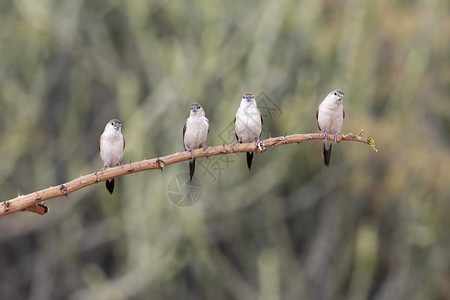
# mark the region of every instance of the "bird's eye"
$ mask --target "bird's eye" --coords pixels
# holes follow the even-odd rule
[[[334,95],[337,96],[337,94],[338,93],[334,92]]]
[[[111,122],[111,125],[114,125],[114,122]]]
[[[197,105],[197,109],[200,109],[201,108],[200,104],[198,107]]]

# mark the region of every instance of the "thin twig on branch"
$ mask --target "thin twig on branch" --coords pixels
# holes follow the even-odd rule
[[[66,183],[44,189],[25,195],[20,195],[17,197],[0,203],[0,217],[22,211],[29,211],[44,214],[47,212],[47,207],[39,203],[46,200],[63,196],[67,196],[71,193],[88,186],[110,179],[138,172],[154,169],[161,169],[166,166],[181,162],[186,161],[192,158],[190,152],[185,151],[172,154],[166,156],[129,163],[119,166],[106,169],[102,172],[100,171],[79,177]],[[205,151],[202,148],[194,150],[193,154],[194,158],[198,158],[244,152],[265,152],[267,148],[287,144],[298,143],[311,140],[324,140],[324,135],[320,133],[312,133],[310,134],[296,134],[285,136],[266,139],[260,142],[259,146],[255,149],[255,144],[251,143],[235,144],[232,150],[230,145],[216,146],[208,147]],[[375,151],[374,142],[372,139],[361,137],[362,130],[358,135],[341,135],[337,137],[337,142],[346,141],[360,142],[371,146]]]

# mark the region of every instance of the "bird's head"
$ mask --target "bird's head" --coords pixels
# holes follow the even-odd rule
[[[338,89],[332,91],[327,95],[330,97],[334,100],[337,101],[342,101],[344,96],[344,92],[342,90]]]
[[[256,107],[256,102],[255,97],[252,93],[248,92],[245,92],[243,96],[241,102],[241,106],[245,107],[249,107],[254,106]]]
[[[120,120],[116,119],[112,119],[107,123],[105,127],[105,131],[114,132],[121,132],[122,122]]]
[[[204,111],[202,107],[198,102],[195,102],[190,105],[190,115],[192,116],[196,116],[198,115],[203,116],[205,115]]]

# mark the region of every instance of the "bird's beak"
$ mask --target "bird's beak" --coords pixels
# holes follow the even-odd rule
[[[197,112],[198,111],[196,106],[193,106],[192,109],[193,112]]]
[[[119,130],[121,126],[121,124],[119,123],[115,123],[114,128],[117,130]]]
[[[246,98],[247,101],[251,101],[251,99],[252,99],[250,95],[247,95]]]
[[[339,100],[343,101],[341,100],[343,100],[343,95],[342,94],[338,94]]]

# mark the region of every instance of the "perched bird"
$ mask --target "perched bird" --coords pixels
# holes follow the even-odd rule
[[[328,167],[330,162],[332,142],[328,140],[328,135],[332,135],[334,137],[335,143],[343,124],[343,120],[345,117],[345,113],[344,108],[342,103],[344,95],[342,90],[337,89],[330,92],[322,102],[319,106],[316,113],[316,118],[318,122],[319,131],[320,130],[324,133],[325,139],[324,143],[323,150],[324,165]]]
[[[190,105],[190,115],[187,119],[184,125],[183,130],[183,142],[185,150],[191,152],[191,158],[192,156],[193,150],[203,147],[206,151],[207,146],[206,145],[207,136],[209,132],[209,120],[205,117],[205,113],[202,107],[199,103],[195,102]],[[195,171],[195,159],[192,158],[189,163],[190,175],[190,180],[191,182]]]
[[[251,93],[248,92],[243,95],[240,106],[236,113],[234,121],[235,129],[235,133],[237,140],[236,142],[232,143],[232,148],[237,142],[242,143],[246,143],[255,142],[255,148],[256,148],[260,138],[262,130],[263,121],[262,116],[258,108],[256,103],[255,96]],[[252,162],[254,157],[254,152],[247,152],[247,165],[250,171],[251,171]]]
[[[122,122],[116,119],[111,119],[106,125],[104,131],[100,137],[99,146],[100,156],[104,163],[104,167],[100,170],[102,171],[109,167],[113,167],[119,165],[122,159],[125,146],[125,141],[124,137],[121,132]],[[106,180],[106,187],[108,191],[112,194],[114,189],[114,179]]]

